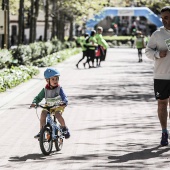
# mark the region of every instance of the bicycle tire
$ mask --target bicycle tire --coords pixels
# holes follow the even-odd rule
[[[55,144],[56,151],[60,151],[62,149],[63,143],[63,139],[58,137],[57,138],[54,142]],[[56,131],[56,135],[59,136],[60,136],[60,133],[57,129]]]
[[[43,154],[45,155],[49,155],[51,153],[53,145],[52,136],[52,134],[50,128],[45,127],[41,130],[40,135],[39,141],[40,147],[40,148]],[[45,145],[47,144],[47,149]]]

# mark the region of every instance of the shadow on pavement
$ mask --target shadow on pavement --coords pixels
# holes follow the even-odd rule
[[[108,95],[109,94],[103,95],[85,95],[73,96],[69,96],[71,102],[69,103],[74,104],[81,104],[82,102],[83,106],[85,104],[92,105],[98,103],[99,105],[101,104],[106,105],[110,104],[114,105],[115,103],[124,101],[124,103],[122,103],[122,105],[127,103],[129,104],[128,100],[129,101],[155,101],[152,94],[145,94],[147,93],[136,94],[138,93],[132,94],[132,91],[131,94],[126,94],[122,95],[118,94]]]
[[[159,157],[164,153],[170,151],[170,148],[158,146],[156,147],[154,147],[149,149],[145,149],[141,151],[134,152],[119,156],[109,156],[108,159],[113,160],[115,161],[111,161],[108,163],[118,163],[127,162],[133,160],[138,160],[149,159]]]
[[[69,96],[70,102],[71,100],[70,104],[94,105],[104,105],[109,104],[113,105],[121,102],[123,106],[125,104],[129,104],[130,101],[132,105],[132,102],[151,102],[155,101],[154,95],[153,93],[148,93],[148,91],[150,92],[152,87],[151,86],[144,89],[137,84],[133,84],[119,85],[119,88],[114,87],[114,85],[108,84],[103,84],[103,86],[95,85],[89,85],[89,86],[82,89],[82,88],[79,90],[88,92],[86,94],[82,94]],[[147,85],[141,85],[144,87],[149,86]],[[81,87],[79,87],[76,87],[77,89]]]
[[[30,160],[43,160],[47,158],[42,154],[27,154],[29,155],[20,156],[22,157],[17,156],[13,157],[10,157],[8,161],[15,162],[20,162]]]
[[[62,154],[54,151],[53,150],[49,156],[46,156],[42,154],[30,154],[19,157],[20,156],[10,157],[8,161],[13,162],[20,162],[30,160],[44,160],[48,158],[46,157],[49,157],[53,155],[60,154]]]
[[[23,108],[27,108],[30,109],[30,104],[20,104],[16,105],[12,106],[14,107],[9,107],[9,110],[19,109]],[[0,110],[6,110],[6,108],[0,108]]]

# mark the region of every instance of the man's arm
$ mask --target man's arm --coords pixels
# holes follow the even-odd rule
[[[151,36],[149,41],[146,47],[145,52],[146,55],[149,59],[154,60],[160,58],[159,55],[159,51],[157,49],[156,38],[154,33],[153,32],[152,36]]]

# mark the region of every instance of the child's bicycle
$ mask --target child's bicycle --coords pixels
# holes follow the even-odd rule
[[[65,137],[63,135],[62,130],[60,124],[56,122],[56,120],[55,115],[49,110],[54,107],[58,107],[60,106],[59,103],[55,103],[54,105],[50,106],[46,105],[42,106],[43,105],[39,105],[36,107],[40,107],[47,110],[46,125],[42,128],[40,132],[40,136],[39,140],[40,148],[42,152],[44,155],[48,155],[52,152],[53,144],[54,142],[56,150],[56,151],[60,151],[62,148],[63,144],[63,140]]]

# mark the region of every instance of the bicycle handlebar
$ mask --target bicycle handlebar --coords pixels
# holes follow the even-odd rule
[[[51,106],[46,105],[44,106],[39,104],[35,106],[40,107],[44,109],[50,109],[56,106],[61,106],[58,104],[58,103]]]
[[[43,105],[39,104],[35,104],[34,108],[36,108],[40,107],[44,109],[48,109],[47,110],[57,106],[57,107],[61,106],[66,107],[67,105],[66,104],[62,102],[57,102],[59,103],[56,103],[52,105],[45,104]],[[33,106],[28,107],[31,109]]]

